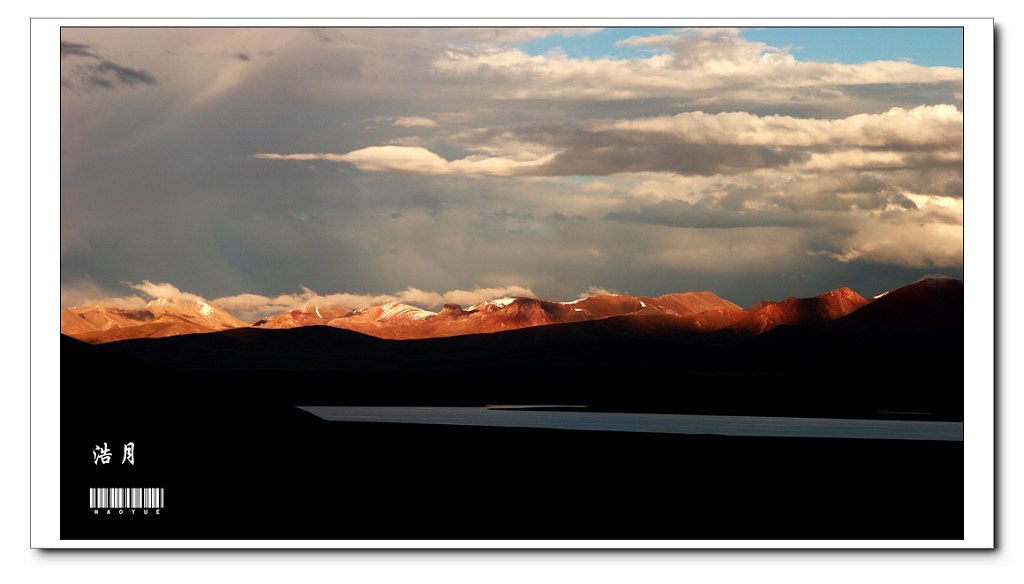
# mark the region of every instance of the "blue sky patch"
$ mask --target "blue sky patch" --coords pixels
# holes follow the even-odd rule
[[[790,53],[800,61],[819,61],[855,64],[880,60],[904,60],[924,66],[936,66],[963,67],[963,29],[958,27],[772,27],[768,28],[744,29],[741,34],[742,38],[780,48],[790,47]],[[618,41],[634,36],[649,36],[673,32],[673,28],[613,27],[589,34],[565,35],[557,34],[523,43],[519,48],[531,55],[541,55],[551,51],[561,52],[572,58],[645,58],[662,51],[655,47],[619,45]]]

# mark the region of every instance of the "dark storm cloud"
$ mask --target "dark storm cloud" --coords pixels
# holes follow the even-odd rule
[[[784,150],[761,146],[674,144],[628,144],[593,148],[577,147],[558,154],[552,161],[534,172],[539,175],[588,175],[599,176],[630,172],[669,172],[685,175],[710,175],[735,173],[758,169],[784,166],[803,158],[804,154],[794,150]]]
[[[552,220],[560,222],[575,221],[587,221],[586,217],[582,215],[577,214],[572,216],[567,216],[559,212],[556,212],[549,215],[548,218]]]
[[[271,57],[274,53],[270,50],[264,50],[256,52],[245,50],[241,50],[232,54],[231,57],[240,61],[245,62],[251,61],[254,56],[263,57]]]
[[[80,44],[61,41],[60,46],[60,54],[62,59],[67,56],[83,56],[97,58],[96,55],[88,51],[89,45]]]
[[[418,189],[396,201],[396,204],[401,208],[419,207],[425,209],[431,214],[438,214],[451,206],[451,202],[446,200],[444,196],[438,193],[422,189]]]
[[[815,224],[815,220],[788,209],[776,208],[769,211],[754,211],[744,212],[726,211],[712,202],[691,203],[679,200],[668,200],[636,210],[628,210],[609,212],[603,219],[608,220],[686,228],[717,229],[725,229],[759,227],[790,227],[811,226]]]
[[[94,83],[99,84],[106,82],[112,77],[118,82],[122,84],[132,86],[140,84],[153,85],[159,84],[154,76],[145,70],[126,67],[117,64],[107,60],[103,60],[100,64],[93,67],[94,77]]]
[[[927,83],[885,83],[849,84],[841,87],[843,94],[862,102],[861,111],[869,111],[873,108],[877,113],[887,110],[895,103],[931,104],[952,103],[962,110],[963,106],[963,95],[964,86],[962,81],[936,81]]]
[[[803,210],[836,212],[863,211],[877,211],[891,209],[916,210],[918,205],[883,176],[873,176],[849,172],[836,172],[836,179],[823,181],[808,179],[805,185],[786,184],[786,188],[734,188],[719,199],[719,204],[727,211],[741,211],[752,203],[764,203],[794,212],[799,212]],[[841,183],[840,187],[832,187],[837,183]]]
[[[113,89],[114,85],[113,81],[95,73],[95,68],[90,68],[90,70],[85,71],[80,75],[86,84],[93,87],[97,87],[105,89]]]
[[[825,119],[772,115],[761,116],[746,112],[705,113],[700,111],[649,117],[553,122],[528,122],[462,130],[440,136],[446,143],[472,149],[501,151],[507,143],[511,148],[534,147],[554,154],[545,164],[519,165],[507,174],[550,176],[563,175],[608,175],[626,172],[670,172],[686,175],[733,174],[757,169],[780,168],[805,163],[812,157],[835,167],[836,155],[846,157],[839,165],[855,166],[862,172],[901,169],[921,170],[944,169],[955,172],[962,167],[962,115],[949,105],[892,108],[880,114],[858,114],[844,118]]]
[[[491,222],[501,224],[520,224],[526,222],[534,222],[534,213],[514,211],[507,209],[501,209],[496,211],[484,214],[479,212],[476,216],[486,222]]]
[[[950,164],[912,168],[890,168],[871,173],[875,176],[874,182],[887,188],[914,193],[927,193],[954,199],[964,199],[964,186],[963,165]]]
[[[104,89],[112,89],[117,85],[135,86],[140,84],[147,85],[158,85],[159,83],[153,75],[144,69],[137,69],[120,65],[90,51],[90,45],[61,41],[60,51],[62,60],[68,56],[80,56],[98,60],[98,64],[84,64],[76,65],[72,70],[74,76],[87,86],[96,87]],[[68,80],[62,78],[62,87],[71,88],[75,86]]]
[[[604,216],[605,219],[681,227],[713,228],[762,227],[770,226],[809,227],[827,223],[818,212],[839,213],[854,211],[878,211],[893,210],[900,216],[897,210],[910,211],[918,210],[918,206],[900,194],[853,193],[849,194],[823,194],[796,204],[783,198],[771,198],[769,204],[758,210],[746,209],[731,203],[728,197],[720,201],[707,200],[694,203],[677,200],[664,201],[636,210],[613,211]],[[943,223],[948,220],[948,216],[941,215]],[[833,214],[833,221],[841,217]],[[929,216],[927,222],[933,222],[933,217]],[[923,220],[919,216],[912,220]]]
[[[582,124],[566,123],[562,124],[530,124],[508,129],[476,129],[451,137],[449,141],[469,146],[499,142],[503,140],[533,144],[562,151],[547,163],[521,173],[543,176],[589,175],[600,176],[629,172],[668,172],[703,175],[740,172],[760,168],[784,166],[805,158],[807,153],[797,150],[755,145],[687,143],[686,138],[662,133],[648,133],[625,131],[590,131]]]

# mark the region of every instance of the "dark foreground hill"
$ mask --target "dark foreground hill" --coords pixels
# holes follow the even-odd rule
[[[780,326],[760,335],[723,342],[719,335],[680,334],[669,317],[657,315],[644,319],[631,316],[536,327],[496,333],[403,341],[382,339],[332,327],[314,326],[277,330],[247,328],[158,339],[136,339],[94,346],[97,351],[134,359],[139,370],[150,364],[178,372],[192,383],[210,384],[212,393],[242,393],[253,398],[339,405],[477,405],[501,403],[583,404],[599,409],[699,413],[963,420],[963,332],[953,327],[923,330],[875,325],[853,329]],[[128,375],[116,370],[109,373],[145,384],[168,376],[144,372]]]
[[[298,539],[381,540],[539,540],[840,539],[961,539],[963,535],[963,442],[856,439],[754,438],[724,436],[327,422],[294,407],[300,405],[402,405],[573,404],[603,410],[745,415],[964,420],[963,301],[939,286],[924,290],[926,301],[894,292],[835,320],[820,319],[819,302],[789,302],[775,312],[799,315],[805,326],[778,325],[763,333],[699,334],[668,315],[630,315],[478,335],[397,342],[323,325],[274,330],[248,328],[156,339],[136,339],[96,345],[61,336],[61,537],[67,539]],[[160,487],[168,503],[159,516],[96,515],[84,498],[90,487]],[[90,451],[108,443],[115,456],[110,465],[97,465]],[[119,464],[123,444],[135,444],[135,465]]]
[[[471,405],[495,396],[493,379],[480,379],[471,389],[438,391],[458,374],[404,362],[415,373],[384,369],[316,372],[183,370],[157,365],[63,337],[62,346],[61,439],[61,537],[66,539],[371,540],[387,548],[390,541],[433,540],[494,541],[543,540],[574,547],[596,540],[748,540],[962,539],[963,535],[963,442],[770,438],[327,422],[298,409],[293,405],[404,400],[425,404],[445,399]],[[738,395],[719,379],[719,385],[693,384],[666,373],[664,387],[643,391],[650,375],[619,372],[603,386],[597,374],[582,381],[592,386],[559,386],[568,378],[517,375],[508,395],[545,396],[551,393],[581,397],[617,389],[615,403],[631,403],[630,395],[724,395],[729,399],[677,403],[684,410],[695,403],[725,408]],[[93,487],[163,487],[167,503],[159,515],[97,514],[87,506],[86,492]],[[348,348],[366,350],[382,359],[394,346],[350,336]],[[748,398],[775,393],[772,383],[748,370]],[[90,450],[108,444],[115,456],[110,465],[96,464]],[[135,446],[135,465],[121,464],[121,447],[131,441]],[[788,348],[787,332],[761,342]],[[103,376],[103,386],[76,383],[84,376]],[[239,338],[204,335],[231,344]],[[415,383],[402,392],[395,383]],[[313,391],[312,378],[326,386]]]
[[[145,372],[147,364],[178,372],[189,380],[182,384],[207,383],[213,395],[237,392],[253,398],[334,405],[478,405],[500,403],[582,404],[601,409],[673,412],[799,416],[963,420],[963,283],[953,280],[928,280],[893,291],[871,304],[846,289],[809,299],[794,299],[742,312],[748,318],[725,327],[706,325],[716,316],[736,313],[711,310],[692,315],[630,314],[592,320],[544,325],[492,333],[409,340],[386,339],[328,326],[307,326],[274,330],[251,327],[165,338],[133,339],[97,345],[92,357],[81,356],[83,345],[67,343],[63,362],[83,361],[81,367],[145,385],[170,378],[165,372]],[[136,372],[129,374],[86,363],[105,353],[134,360]]]

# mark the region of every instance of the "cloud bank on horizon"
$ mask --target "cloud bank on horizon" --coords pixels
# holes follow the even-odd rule
[[[375,295],[340,293],[322,295],[304,286],[300,286],[302,293],[281,294],[271,297],[249,293],[210,299],[182,290],[169,283],[153,283],[147,280],[140,283],[122,282],[124,286],[142,293],[119,297],[105,296],[103,290],[91,282],[86,286],[78,286],[62,290],[62,304],[69,306],[98,305],[131,309],[142,309],[152,300],[163,299],[184,302],[209,302],[244,321],[252,322],[261,318],[298,309],[312,310],[318,307],[338,307],[354,310],[394,301],[436,309],[446,304],[469,306],[497,299],[511,297],[537,297],[530,289],[517,286],[494,288],[475,288],[471,290],[453,290],[442,293],[424,291],[411,287],[393,294],[379,294]],[[580,296],[608,292],[598,289],[591,289]]]
[[[348,307],[394,299],[427,307],[452,302],[465,305],[514,294],[566,301],[591,288],[648,296],[707,289],[741,305],[849,286],[868,298],[935,272],[963,278],[964,125],[962,64],[919,66],[894,47],[890,59],[850,62],[801,60],[799,49],[749,40],[742,29],[292,28],[71,28],[61,29],[61,307],[104,299],[138,304],[162,282],[248,316],[324,298]],[[934,44],[963,43],[960,29],[935,29]],[[879,50],[879,30],[868,30],[873,52]]]

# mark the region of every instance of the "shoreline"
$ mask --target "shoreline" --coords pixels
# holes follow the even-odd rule
[[[963,441],[963,423],[904,420],[879,420],[746,416],[699,415],[611,412],[563,409],[565,406],[439,407],[295,406],[326,421],[343,422],[399,423],[559,429],[585,431],[637,432],[675,434],[702,434],[759,437],[833,438],[902,440],[928,440]]]

